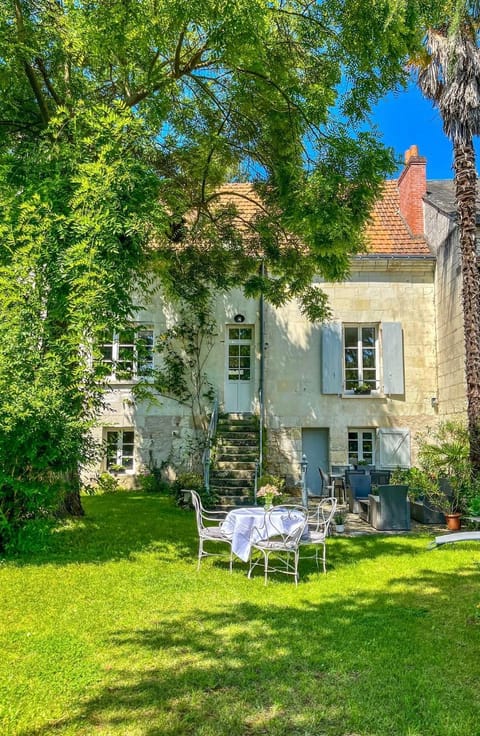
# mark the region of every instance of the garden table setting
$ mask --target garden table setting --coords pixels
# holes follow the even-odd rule
[[[231,510],[222,523],[222,532],[231,539],[232,552],[245,563],[249,561],[252,544],[262,538],[276,536],[280,530],[285,533],[290,533],[305,522],[305,514],[300,510],[292,512],[279,506],[267,512],[264,507],[244,507]]]

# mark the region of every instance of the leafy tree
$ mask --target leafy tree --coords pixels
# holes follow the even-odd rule
[[[150,381],[137,384],[133,390],[137,399],[152,399],[156,393],[174,400],[187,407],[191,413],[193,428],[200,430],[207,430],[206,406],[210,406],[214,398],[214,388],[208,378],[206,366],[217,335],[217,328],[210,302],[196,303],[194,307],[190,302],[178,300],[175,303],[175,322],[159,336],[156,348],[160,358],[161,367],[149,372]]]
[[[208,0],[0,0],[0,338],[0,433],[16,442],[0,447],[0,471],[13,482],[28,482],[54,473],[76,488],[78,464],[90,457],[86,431],[101,402],[101,385],[88,357],[98,349],[104,330],[124,325],[136,310],[132,295],[146,290],[154,273],[166,295],[199,304],[210,292],[241,286],[249,297],[263,293],[275,305],[297,296],[310,319],[326,315],[325,295],[311,284],[314,272],[333,280],[345,276],[349,255],[363,249],[361,229],[392,160],[373,135],[356,131],[372,103],[405,74],[400,62],[414,37],[402,13],[387,0],[330,0],[313,4],[297,0],[233,0],[227,3]],[[218,193],[225,181],[257,180],[255,197],[264,197],[252,222],[239,224],[238,211]],[[351,122],[349,127],[338,122],[339,115]]]
[[[476,251],[476,199],[477,179],[473,138],[480,133],[480,51],[478,43],[479,38],[480,6],[477,0],[454,0],[440,3],[435,12],[427,15],[427,28],[424,52],[417,59],[419,86],[424,95],[433,101],[441,116],[445,133],[453,143],[455,193],[458,212],[462,274],[462,293],[465,341],[468,427],[470,436],[470,456],[476,470],[480,472],[480,290],[478,266]]]

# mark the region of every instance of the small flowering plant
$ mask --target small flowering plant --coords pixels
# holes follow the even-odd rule
[[[277,487],[271,484],[266,484],[259,489],[257,493],[257,498],[265,498],[265,506],[268,507],[272,506],[275,498],[280,498],[282,494],[280,492]]]
[[[334,518],[334,523],[340,525],[344,524],[347,518],[347,510],[345,509],[338,509],[335,511]]]

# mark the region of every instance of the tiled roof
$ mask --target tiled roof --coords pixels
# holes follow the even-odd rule
[[[250,183],[231,183],[226,184],[219,188],[218,192],[220,205],[233,205],[237,212],[236,223],[242,230],[247,229],[249,224],[253,221],[255,217],[262,214],[261,198]]]
[[[400,213],[398,189],[396,181],[385,181],[382,195],[373,208],[370,220],[366,227],[367,255],[394,256],[432,256],[431,252],[428,247],[425,238],[412,235],[407,224]],[[238,212],[237,221],[241,228],[248,228],[248,224],[261,210],[260,198],[249,183],[233,183],[224,185],[219,191],[221,204],[233,203]]]
[[[382,196],[375,204],[371,215],[371,219],[366,228],[367,249],[369,254],[405,256],[427,256],[432,255],[424,237],[412,236],[408,226],[400,212],[398,189],[396,181],[385,181]]]
[[[455,197],[455,189],[453,180],[427,180],[427,191],[425,197],[426,201],[453,219],[457,218],[457,207]],[[480,224],[480,195],[477,179],[476,206],[477,213],[476,217],[477,225]]]

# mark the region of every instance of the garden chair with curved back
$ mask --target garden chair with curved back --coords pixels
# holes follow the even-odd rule
[[[323,547],[323,570],[326,574],[326,541],[329,531],[337,506],[337,500],[334,496],[323,499],[309,514],[308,519],[307,530],[308,534],[303,536],[300,541],[300,546],[310,546],[315,547],[315,555],[302,555],[302,559],[311,557],[315,557],[317,568],[319,568],[318,553],[320,545]]]
[[[307,525],[307,510],[302,505],[283,505],[266,511],[263,525],[253,528],[251,537],[252,553],[255,549],[263,555],[255,558],[251,555],[248,575],[249,579],[254,568],[263,562],[265,581],[266,586],[268,579],[268,573],[278,572],[293,576],[297,586],[298,582],[298,565],[300,541]]]
[[[330,497],[334,495],[334,483],[328,474],[324,471],[322,467],[318,466],[321,482],[321,491],[320,495],[323,497]]]
[[[190,490],[192,502],[196,517],[197,528],[199,540],[199,545],[197,569],[199,571],[202,557],[213,556],[220,553],[207,552],[204,548],[205,542],[218,542],[230,545],[230,572],[232,572],[233,560],[233,553],[231,547],[231,537],[223,532],[222,525],[227,513],[226,511],[213,511],[204,509],[198,491]]]

